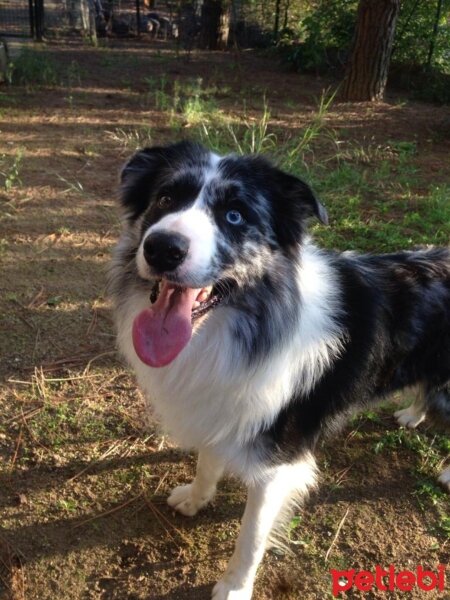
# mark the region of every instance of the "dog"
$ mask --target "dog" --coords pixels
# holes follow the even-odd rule
[[[317,469],[314,457],[318,441],[331,434],[337,434],[350,415],[398,389],[413,385],[420,387],[422,402],[450,421],[450,250],[444,248],[376,255],[324,251],[314,246],[306,227],[312,217],[326,225],[328,213],[305,182],[281,170],[261,156],[216,155],[196,143],[186,141],[167,146],[145,148],[130,158],[121,171],[121,203],[124,227],[112,260],[109,283],[118,333],[118,346],[137,376],[138,382],[166,427],[182,447],[198,450],[197,471],[192,483],[174,488],[167,504],[184,515],[192,516],[212,500],[221,475],[232,472],[248,486],[248,498],[233,556],[211,595],[216,600],[250,600],[255,576],[271,533],[281,524],[286,510],[317,483]]]

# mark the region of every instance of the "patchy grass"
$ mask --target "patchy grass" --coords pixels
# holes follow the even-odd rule
[[[152,46],[126,43],[94,49],[75,44],[27,50],[13,68],[11,85],[0,92],[0,260],[2,264],[0,398],[0,597],[15,600],[71,600],[208,598],[232,551],[245,499],[241,485],[225,480],[213,505],[192,520],[173,514],[164,503],[170,488],[193,477],[194,457],[181,454],[152,420],[145,421],[144,403],[132,378],[115,356],[111,316],[104,295],[104,270],[120,227],[114,199],[118,171],[128,155],[140,147],[187,137],[202,141],[217,151],[268,152],[280,165],[310,181],[330,212],[330,228],[314,226],[313,233],[328,248],[387,251],[427,244],[448,244],[450,229],[450,186],[449,141],[440,132],[449,110],[397,99],[378,105],[339,105],[334,102],[330,82],[280,71],[279,66],[250,52],[240,55],[193,53],[189,62],[161,42]],[[331,598],[330,568],[373,569],[375,564],[413,569],[419,564],[433,568],[449,561],[449,500],[434,482],[449,453],[449,436],[429,425],[412,432],[396,428],[392,403],[354,418],[342,435],[321,447],[322,486],[303,510],[294,515],[288,527],[288,546],[268,552],[255,589],[258,600]],[[396,396],[394,403],[410,401]]]
[[[0,154],[0,176],[2,179],[2,185],[7,193],[12,187],[23,184],[22,183],[20,178],[21,164],[23,157],[23,149],[18,149],[13,156],[8,156],[5,154]]]

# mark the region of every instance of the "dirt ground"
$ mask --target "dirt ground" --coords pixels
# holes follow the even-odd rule
[[[168,101],[168,82],[199,80],[230,119],[253,118],[260,113],[263,96],[270,105],[270,123],[281,135],[300,129],[314,118],[318,98],[331,81],[284,71],[274,59],[252,53],[194,53],[188,62],[166,44],[121,42],[94,49],[77,42],[51,44],[44,51],[49,78],[35,85],[30,74],[18,85],[0,87],[0,197],[1,322],[0,327],[1,376],[0,471],[0,598],[11,600],[200,600],[208,598],[232,551],[244,505],[245,492],[237,481],[225,480],[213,504],[192,520],[173,513],[164,502],[170,489],[193,476],[194,456],[183,454],[143,411],[143,402],[132,377],[116,355],[110,310],[105,294],[105,269],[120,228],[116,203],[118,171],[128,155],[142,143],[164,143],[190,135],[194,120],[174,120]],[[433,483],[450,450],[448,436],[430,426],[417,433],[397,430],[391,404],[354,419],[341,436],[320,448],[321,485],[290,524],[288,546],[269,550],[257,577],[255,599],[318,600],[332,597],[330,569],[374,569],[376,565],[413,570],[419,565],[435,570],[439,564],[448,564],[450,552],[450,510],[448,497]],[[412,159],[419,176],[414,193],[431,185],[450,186],[450,108],[416,103],[395,93],[381,104],[333,105],[325,118],[335,133],[367,149],[392,141],[413,144],[417,151]],[[349,592],[347,598],[450,598],[449,582],[446,592]],[[449,239],[449,222],[438,225]]]

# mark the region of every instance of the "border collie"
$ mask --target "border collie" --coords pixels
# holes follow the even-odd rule
[[[196,476],[190,484],[174,488],[168,500],[169,506],[190,517],[212,500],[219,480],[225,471],[239,476],[248,486],[248,498],[235,550],[226,571],[211,593],[215,600],[246,600],[251,598],[255,575],[271,532],[292,500],[304,496],[316,481],[315,449],[321,437],[337,431],[349,415],[397,389],[413,385],[420,389],[420,406],[398,415],[404,425],[428,410],[450,421],[450,249],[439,249],[374,256],[324,251],[315,247],[305,232],[310,216],[327,223],[327,213],[304,182],[280,170],[260,156],[215,155],[196,143],[183,142],[169,146],[146,148],[133,155],[121,172],[121,200],[125,226],[111,265],[110,288],[114,304],[120,349],[137,374],[138,382],[175,439],[185,448],[194,448],[199,452]],[[450,487],[450,469],[441,478]]]

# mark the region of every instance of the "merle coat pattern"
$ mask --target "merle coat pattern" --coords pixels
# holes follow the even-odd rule
[[[215,600],[249,600],[255,575],[270,533],[293,498],[304,496],[316,480],[315,449],[322,436],[337,432],[350,414],[399,389],[415,385],[419,391],[417,404],[396,414],[401,424],[415,427],[429,410],[450,422],[450,253],[447,248],[379,255],[326,252],[315,247],[306,233],[307,221],[313,216],[326,223],[326,211],[304,182],[279,170],[261,156],[217,156],[197,144],[186,142],[141,150],[130,159],[121,173],[121,201],[124,217],[124,229],[110,268],[110,289],[115,309],[119,346],[138,376],[138,382],[179,444],[200,451],[194,482],[174,489],[168,501],[176,510],[191,516],[211,500],[223,472],[234,473],[248,485],[248,499],[235,552],[226,571],[213,590]],[[180,316],[191,293],[193,331],[175,344],[174,356],[147,360],[147,329]],[[450,469],[441,474],[441,482],[450,488]],[[158,307],[166,302],[162,318]]]

